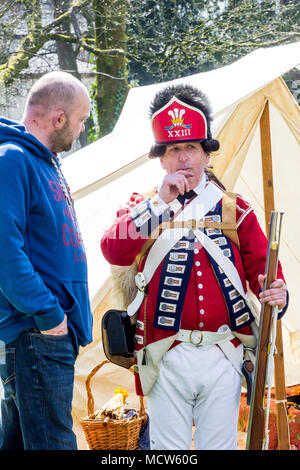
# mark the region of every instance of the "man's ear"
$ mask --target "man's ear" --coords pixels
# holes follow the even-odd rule
[[[160,163],[163,169],[166,170],[165,162],[163,157],[159,157]]]
[[[66,118],[65,112],[62,110],[57,110],[54,115],[53,114],[52,121],[53,127],[57,130],[61,129],[64,125],[65,124],[67,119]]]
[[[208,164],[210,160],[210,153],[207,153],[206,155],[206,159],[205,163]]]

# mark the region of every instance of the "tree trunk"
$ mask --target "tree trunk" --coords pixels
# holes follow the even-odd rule
[[[94,95],[98,117],[101,137],[112,131],[123,105],[128,92],[127,75],[127,67],[125,55],[120,54],[112,55],[108,56],[100,55],[96,56],[96,83]],[[125,24],[126,14],[126,0],[93,0],[93,5],[95,20],[95,47],[99,49],[119,48],[124,50],[126,42]]]
[[[56,44],[57,52],[58,57],[59,69],[69,72],[81,81],[82,79],[81,75],[78,70],[77,59],[73,44],[68,42],[56,40]],[[71,0],[53,0],[54,10],[54,17],[56,18],[71,8]],[[80,134],[79,139],[81,147],[86,146],[89,142],[89,132],[94,126],[93,119],[91,115],[90,118],[86,121],[85,126],[85,131]],[[71,22],[70,15],[58,29],[58,33],[66,34],[71,36]]]

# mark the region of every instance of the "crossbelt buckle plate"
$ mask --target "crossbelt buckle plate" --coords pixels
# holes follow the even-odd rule
[[[184,225],[187,228],[191,230],[195,230],[197,227],[197,221],[195,219],[191,219],[191,220],[186,221]]]
[[[198,346],[200,345],[203,339],[203,332],[199,330],[192,330],[190,334],[189,340],[193,345]]]
[[[142,272],[138,272],[136,276],[135,277],[135,283],[137,287],[140,292],[144,292],[146,287],[146,281],[144,276]]]

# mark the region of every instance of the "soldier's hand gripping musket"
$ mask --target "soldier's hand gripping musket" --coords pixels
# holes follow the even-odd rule
[[[268,448],[268,423],[269,417],[270,397],[274,368],[274,361],[276,334],[276,328],[279,308],[278,299],[270,299],[271,290],[277,275],[278,257],[281,229],[282,215],[284,214],[273,211],[271,215],[265,276],[261,298],[263,301],[260,319],[255,369],[254,372],[254,382],[251,400],[247,439],[246,446],[247,450],[260,450]],[[267,400],[265,394],[267,385],[268,389]]]

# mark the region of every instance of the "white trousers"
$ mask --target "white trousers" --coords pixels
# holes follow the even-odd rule
[[[194,440],[194,449],[199,450],[237,450],[237,428],[241,387],[241,377],[219,347],[215,345],[208,345],[196,347],[189,343],[181,343],[166,353],[162,361],[158,378],[147,399],[149,408],[151,450],[189,450],[192,442],[192,433],[193,421],[195,425]]]

